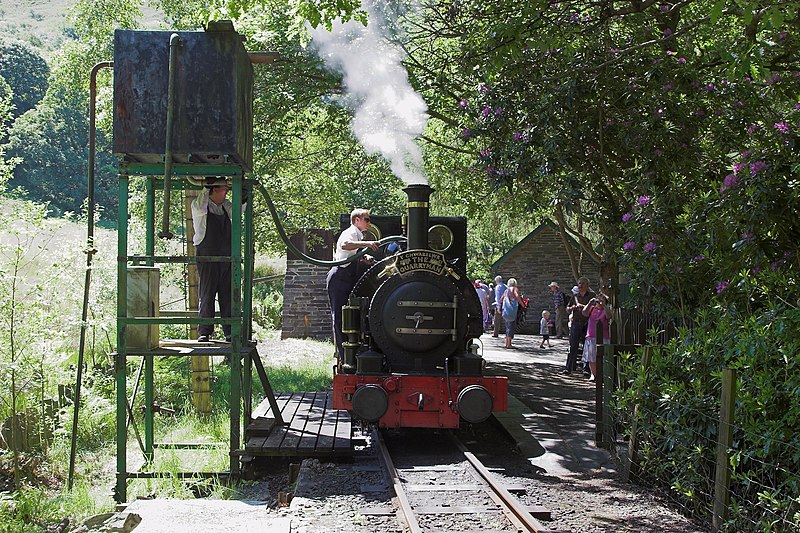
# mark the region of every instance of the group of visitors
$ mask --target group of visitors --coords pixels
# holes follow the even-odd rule
[[[505,329],[505,349],[511,349],[516,325],[517,316],[520,311],[520,306],[524,305],[524,300],[519,291],[518,284],[516,278],[510,278],[507,284],[503,282],[503,277],[498,275],[487,287],[479,278],[474,284],[480,300],[484,314],[484,327],[486,331],[492,330],[492,337],[498,337],[501,327]]]
[[[612,315],[607,296],[602,292],[598,294],[591,290],[588,278],[582,276],[569,293],[562,292],[557,282],[551,282],[547,287],[551,291],[553,311],[546,309],[542,311],[539,330],[541,336],[540,349],[551,347],[550,336],[555,335],[559,340],[568,335],[569,345],[565,366],[561,373],[567,375],[582,368],[592,382],[596,379],[597,330],[600,324],[602,339],[606,342],[609,338],[609,321]],[[520,300],[516,279],[510,279],[507,287],[498,275],[494,295],[496,301],[501,302],[497,307],[493,336],[497,338],[499,324],[504,320],[506,325],[506,348],[511,348],[514,330],[513,319],[509,326],[509,317],[515,317]],[[579,350],[582,356],[580,367],[577,361]],[[509,308],[507,315],[503,305],[504,301]],[[509,292],[512,282],[514,290]]]

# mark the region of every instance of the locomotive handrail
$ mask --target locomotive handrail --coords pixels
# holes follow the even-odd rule
[[[326,266],[330,267],[343,265],[358,260],[369,252],[368,248],[361,249],[355,254],[346,259],[336,261],[332,260],[328,261],[311,257],[301,251],[291,242],[284,229],[280,221],[280,218],[268,192],[261,183],[255,181],[255,185],[265,199],[276,226],[277,231],[289,250],[306,262],[319,266]],[[401,235],[396,236],[389,236],[377,241],[378,246],[382,246],[394,242],[402,242],[406,241],[406,237]]]

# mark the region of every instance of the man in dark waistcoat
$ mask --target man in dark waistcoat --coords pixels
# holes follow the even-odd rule
[[[204,191],[192,201],[192,213],[194,229],[194,242],[197,257],[208,256],[231,256],[232,203],[226,199],[229,186],[225,179],[206,178]],[[215,314],[215,298],[218,298],[221,318],[231,317],[231,262],[206,261],[198,259],[197,264],[199,279],[199,318],[212,318]],[[206,342],[213,336],[214,324],[200,324],[198,328],[198,341]],[[231,325],[225,323],[222,327],[226,340],[230,342],[231,332]]]

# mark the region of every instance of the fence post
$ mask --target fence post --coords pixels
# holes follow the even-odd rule
[[[604,371],[605,349],[606,345],[598,344],[596,347],[596,362],[595,385],[595,444],[598,448],[603,446],[603,439],[604,431],[603,427],[604,417],[603,392]]]
[[[631,477],[636,475],[638,471],[638,463],[636,459],[638,452],[639,445],[638,430],[638,422],[641,405],[641,400],[642,392],[640,388],[637,395],[639,397],[634,407],[633,420],[628,449],[628,467],[625,471],[624,475],[625,481],[629,481]],[[652,346],[644,346],[642,357],[642,368],[645,372],[649,368],[652,352]]]
[[[613,436],[614,432],[610,405],[613,392],[616,390],[615,382],[616,376],[616,345],[612,344],[603,344],[603,363],[601,397],[603,406],[602,415],[602,440],[604,447],[610,450],[613,449],[612,445],[614,441]]]
[[[727,519],[730,496],[730,479],[731,475],[729,450],[732,444],[733,433],[732,428],[736,395],[736,370],[725,368],[723,372],[719,426],[717,449],[712,530],[716,532],[721,530],[722,525]]]

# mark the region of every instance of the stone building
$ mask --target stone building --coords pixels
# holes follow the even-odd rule
[[[332,327],[329,303],[326,288],[326,277],[330,267],[318,266],[303,261],[287,249],[287,256],[282,317],[282,339],[291,338],[310,338],[322,340],[332,338]],[[297,233],[291,237],[292,244],[304,253],[312,257],[330,261],[337,236],[333,231],[316,229]]]
[[[551,294],[548,286],[551,281],[557,282],[562,290],[568,293],[576,283],[570,263],[569,256],[560,235],[558,226],[550,220],[546,220],[519,242],[491,266],[494,275],[501,275],[505,281],[512,277],[517,279],[519,289],[522,295],[530,299],[524,333],[537,333],[542,311],[546,308],[552,312]],[[592,290],[597,290],[594,284],[599,274],[599,264],[586,254],[581,252],[578,242],[569,236],[568,241],[575,251],[575,257],[580,259],[579,271],[590,279]]]

